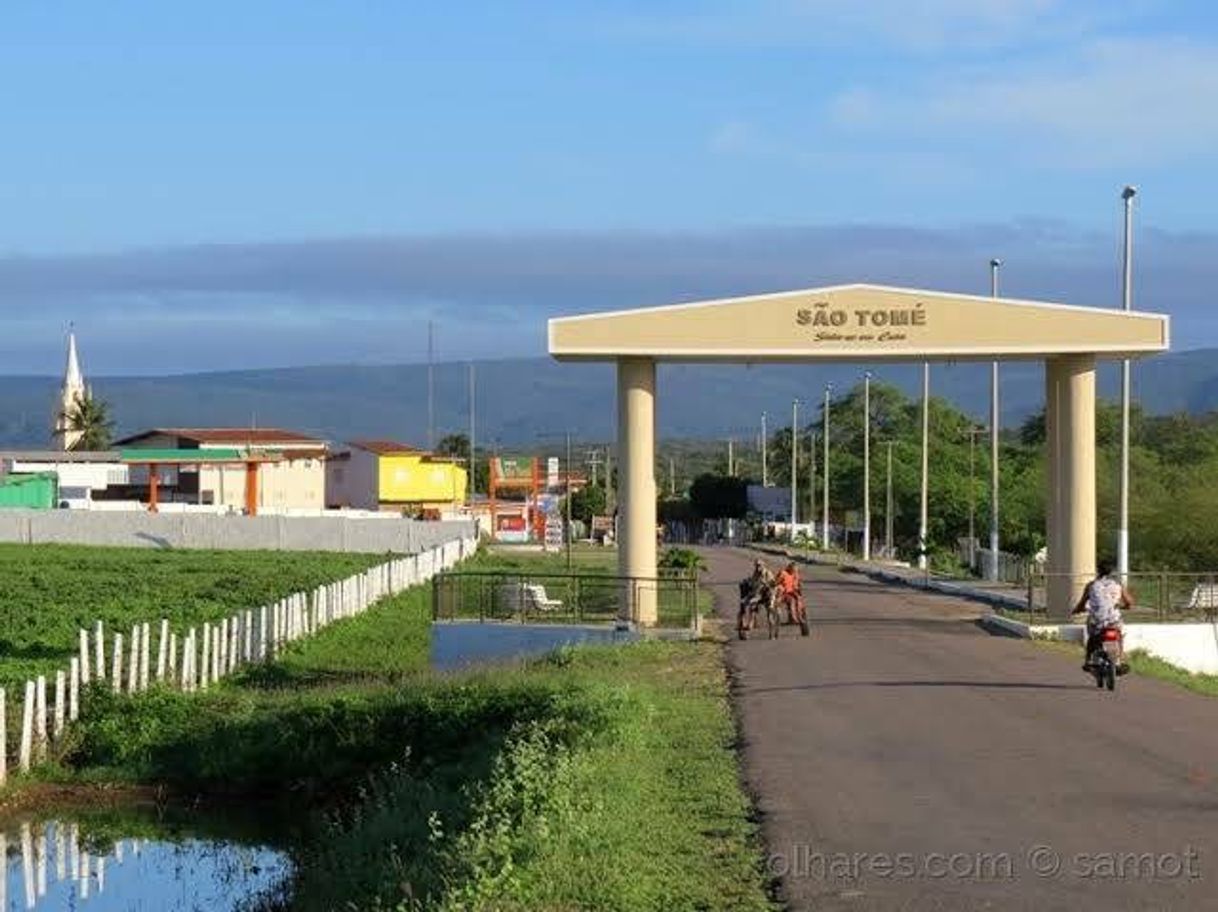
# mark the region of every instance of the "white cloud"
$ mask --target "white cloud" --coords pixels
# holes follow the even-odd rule
[[[843,129],[899,129],[924,141],[950,141],[954,135],[988,135],[997,142],[1018,144],[1021,154],[1034,161],[1072,167],[1163,166],[1193,155],[1218,151],[1218,110],[1212,102],[1218,95],[1218,46],[1183,40],[1124,40],[1098,40],[1066,55],[1017,66],[956,68],[908,90],[883,92],[859,85],[837,94],[827,106],[830,120]]]

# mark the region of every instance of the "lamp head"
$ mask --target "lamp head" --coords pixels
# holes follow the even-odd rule
[[[1122,195],[1122,199],[1128,200],[1134,197],[1137,193],[1137,188],[1132,185],[1127,185],[1123,188]]]
[[[1000,258],[994,258],[990,260],[990,264],[991,268],[997,268],[1001,266],[1003,262]]]

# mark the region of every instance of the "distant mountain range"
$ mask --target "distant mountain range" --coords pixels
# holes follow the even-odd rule
[[[109,402],[120,435],[158,426],[275,426],[310,432],[335,442],[360,437],[390,437],[425,447],[428,438],[427,365],[329,366],[156,377],[94,377],[94,393]],[[792,398],[798,396],[815,410],[829,381],[841,390],[858,383],[867,365],[769,365],[765,366],[663,365],[659,375],[659,433],[666,438],[748,438],[756,434],[763,410],[770,412],[772,427],[788,425]],[[545,358],[477,362],[477,430],[479,442],[515,446],[534,444],[568,431],[579,441],[609,440],[615,423],[614,374],[611,364],[561,364]],[[1170,353],[1134,364],[1134,396],[1149,413],[1218,410],[1218,349]],[[0,377],[0,447],[45,447],[59,381],[49,377]],[[932,392],[986,421],[989,398],[989,364],[932,365]],[[468,364],[442,363],[434,366],[435,436],[468,430]],[[1002,410],[1005,423],[1017,422],[1043,405],[1043,369],[1037,361],[1002,365]],[[919,395],[921,370],[918,364],[871,365],[877,380],[893,383],[911,395]],[[1100,368],[1100,394],[1111,398],[1118,394],[1118,369],[1114,362]]]

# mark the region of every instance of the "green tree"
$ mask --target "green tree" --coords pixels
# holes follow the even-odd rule
[[[602,516],[606,514],[606,490],[601,484],[587,486],[571,493],[571,517],[590,525],[593,516]]]
[[[695,478],[690,490],[690,505],[698,517],[706,519],[731,518],[744,518],[747,510],[746,480],[739,478],[705,473]]]
[[[77,395],[74,402],[62,417],[66,420],[67,432],[80,435],[69,449],[76,451],[97,451],[109,449],[113,433],[113,422],[110,417],[108,403],[95,397],[90,393]]]
[[[435,448],[436,454],[459,460],[468,463],[470,454],[469,437],[463,433],[454,433],[446,435],[439,440]],[[475,448],[474,458],[475,462],[474,487],[475,492],[487,492],[489,484],[489,471],[488,454],[483,450]]]

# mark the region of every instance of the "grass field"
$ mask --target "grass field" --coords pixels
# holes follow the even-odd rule
[[[102,620],[108,631],[127,632],[134,623],[168,618],[175,630],[182,631],[189,625],[228,616],[238,609],[256,607],[325,582],[348,576],[377,562],[377,556],[327,553],[175,551],[70,546],[0,545],[0,686],[13,687],[30,678],[64,668],[77,647],[78,630]]]
[[[59,763],[40,770],[42,778],[73,783],[157,783],[187,794],[221,794],[280,799],[273,812],[293,831],[297,876],[275,909],[567,910],[576,909],[762,910],[772,908],[748,803],[740,788],[725,674],[717,644],[648,642],[631,646],[566,650],[534,663],[445,676],[427,671],[429,592],[423,587],[403,594],[290,647],[280,662],[236,676],[207,692],[193,696],[155,690],[123,699],[97,688]]]

